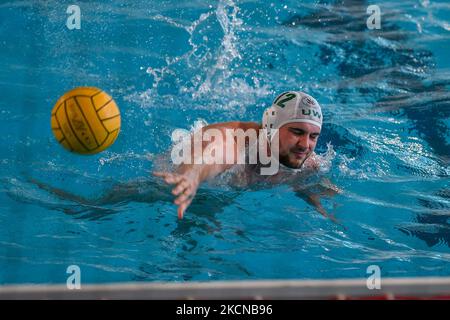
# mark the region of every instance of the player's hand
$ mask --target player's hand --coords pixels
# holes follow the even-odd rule
[[[163,178],[166,183],[171,185],[175,185],[171,193],[177,197],[174,202],[178,207],[178,218],[182,220],[184,212],[191,203],[196,193],[199,186],[199,179],[197,175],[193,172],[180,173],[160,172],[153,172],[153,175],[159,177]]]

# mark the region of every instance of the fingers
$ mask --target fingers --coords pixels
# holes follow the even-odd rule
[[[181,204],[178,209],[178,218],[181,219],[182,219],[185,211],[192,201],[192,198],[189,199]]]
[[[160,172],[154,171],[156,172],[152,172],[153,176],[165,178],[166,176],[172,174],[168,172]]]
[[[178,219],[182,219],[183,218],[184,210],[186,209],[184,209],[180,206],[177,211],[178,213]]]
[[[184,179],[179,183],[177,185],[172,191],[172,194],[176,196],[177,196],[181,193],[185,191],[186,189],[190,188],[190,186],[189,182]]]
[[[174,202],[178,207],[177,214],[178,212],[178,218],[182,219],[185,211],[192,201],[193,200],[192,187],[188,180],[187,181],[185,176],[168,172],[153,172],[153,175],[159,177],[163,178],[166,183],[171,184],[176,184],[175,188],[172,191],[172,195],[178,196]]]
[[[166,172],[153,172],[153,175],[164,179],[166,183],[171,184],[178,184],[183,178],[184,180],[184,176],[177,174]]]
[[[193,196],[190,189],[186,189],[181,195],[176,198],[174,202],[176,205],[180,205],[184,202],[193,197]]]
[[[195,196],[191,193],[189,189],[186,189],[185,192],[180,195],[174,202],[175,204],[179,206],[178,209],[178,218],[181,219],[183,218],[184,213],[187,208],[191,203],[194,197]]]

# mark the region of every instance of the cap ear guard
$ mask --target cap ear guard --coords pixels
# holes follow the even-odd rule
[[[276,118],[277,118],[277,112],[280,107],[276,105],[276,104],[282,96],[291,92],[284,92],[280,94],[274,99],[274,100],[271,106],[264,111],[263,118],[263,128],[270,129],[274,127]]]
[[[272,138],[272,132],[275,126],[275,123],[277,115],[277,111],[275,107],[271,106],[264,111],[262,123],[262,128],[267,130],[268,141],[270,142]]]
[[[282,113],[285,106],[285,102],[293,103],[297,106],[299,99],[297,92],[293,91],[287,91],[278,95],[274,100],[271,106],[265,110],[263,116],[262,125],[263,129],[267,129],[267,134],[269,143],[273,137],[273,129],[279,129],[278,123],[277,123],[280,118],[282,118]],[[282,99],[284,95],[287,98]]]

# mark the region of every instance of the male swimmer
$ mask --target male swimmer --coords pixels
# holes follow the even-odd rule
[[[279,176],[302,170],[317,170],[319,166],[318,159],[314,152],[321,131],[323,119],[321,108],[318,102],[311,96],[302,92],[294,91],[289,91],[281,94],[275,99],[271,107],[265,110],[261,124],[253,122],[234,122],[218,123],[202,127],[202,133],[215,128],[222,133],[219,137],[220,141],[201,141],[202,152],[208,148],[210,144],[220,142],[224,152],[218,153],[221,161],[213,163],[200,163],[193,161],[186,161],[180,164],[174,172],[154,172],[155,176],[162,177],[167,184],[175,185],[171,193],[177,198],[173,201],[178,207],[178,218],[182,218],[185,211],[191,203],[201,183],[213,178],[235,166],[239,165],[243,167],[248,177],[261,175],[261,168],[267,167],[267,163],[261,163],[261,148],[257,149],[258,155],[256,164],[238,162],[238,157],[248,153],[248,145],[241,144],[235,139],[226,139],[228,131],[255,132],[258,138],[265,138],[257,141],[265,141],[269,155],[276,158],[276,162],[284,167],[282,171],[274,173],[271,177],[260,177],[275,182]],[[316,207],[321,214],[328,216],[316,195],[309,193],[305,199]],[[255,179],[247,179],[247,183],[252,183]],[[226,155],[230,156],[230,149],[232,154],[231,160]]]

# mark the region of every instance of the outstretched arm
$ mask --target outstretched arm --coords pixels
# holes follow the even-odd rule
[[[178,207],[178,216],[180,220],[183,216],[184,212],[191,203],[196,194],[199,185],[206,180],[213,178],[233,166],[233,164],[226,164],[225,160],[227,149],[225,135],[226,124],[216,124],[201,129],[202,131],[206,129],[217,129],[222,131],[223,140],[215,141],[215,138],[210,142],[202,142],[202,156],[204,151],[211,143],[217,143],[216,146],[223,149],[222,156],[224,157],[220,163],[222,164],[195,164],[193,142],[193,137],[191,140],[191,159],[190,163],[184,163],[179,166],[175,172],[154,172],[154,175],[163,178],[166,183],[174,186],[172,193],[177,198],[173,201]],[[234,143],[230,147],[234,149],[236,155],[236,145]],[[230,127],[237,126],[233,122],[227,125]]]

